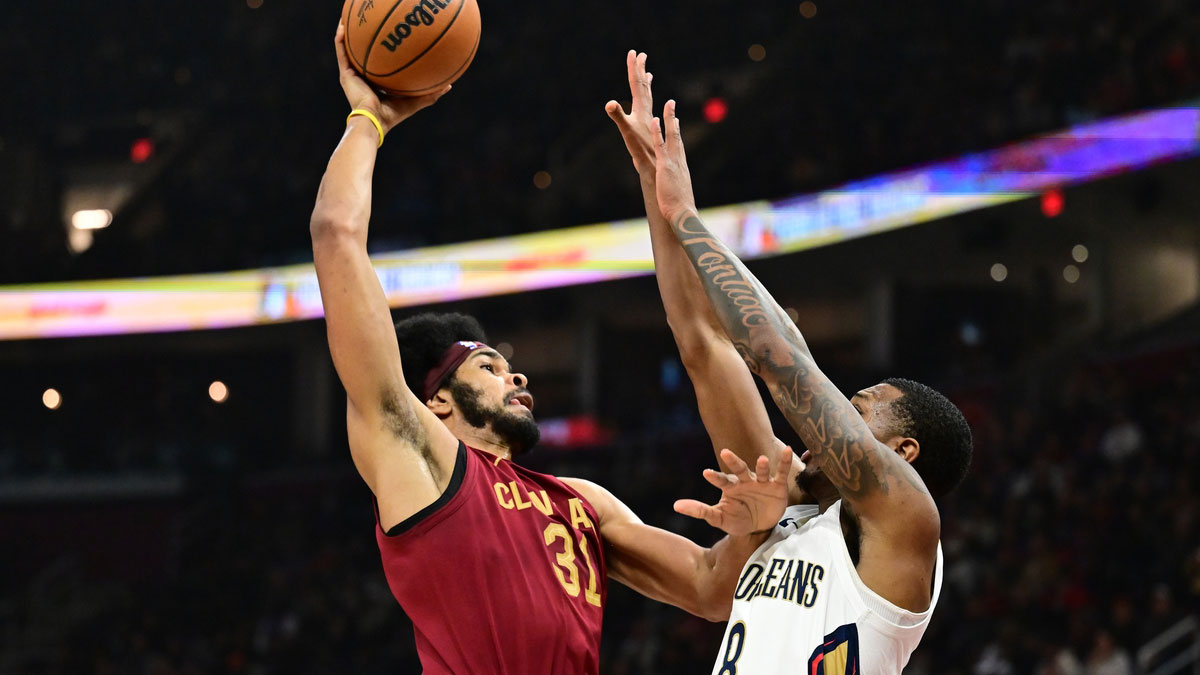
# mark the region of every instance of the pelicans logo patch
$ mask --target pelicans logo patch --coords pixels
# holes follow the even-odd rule
[[[807,675],[861,675],[858,632],[856,624],[848,624],[840,627],[825,637],[821,645],[815,649],[808,662]]]

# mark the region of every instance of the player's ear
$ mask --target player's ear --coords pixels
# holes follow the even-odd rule
[[[450,416],[453,411],[453,404],[451,395],[448,389],[443,388],[436,393],[426,402],[426,406],[438,417],[443,419]]]
[[[890,444],[895,452],[901,456],[905,461],[911,464],[916,460],[920,453],[920,447],[919,443],[916,439],[909,437],[896,437]]]

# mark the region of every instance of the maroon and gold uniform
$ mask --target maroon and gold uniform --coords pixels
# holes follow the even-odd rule
[[[606,597],[606,567],[594,509],[579,493],[553,476],[538,473],[460,443],[453,476],[444,494],[437,501],[385,533],[377,522],[376,533],[386,577],[392,592],[413,622],[417,648],[426,675],[483,673],[521,675],[597,673],[603,608]]]

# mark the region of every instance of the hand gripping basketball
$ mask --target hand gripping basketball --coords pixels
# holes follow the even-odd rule
[[[385,133],[398,124],[422,109],[433,104],[452,88],[448,85],[434,93],[417,97],[385,96],[381,97],[359,74],[350,63],[346,52],[345,41],[345,25],[339,22],[335,36],[335,49],[338,63],[340,84],[351,108],[368,110],[377,116]]]

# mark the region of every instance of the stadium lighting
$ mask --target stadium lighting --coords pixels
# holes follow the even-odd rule
[[[1057,189],[1052,189],[1043,193],[1041,200],[1041,209],[1044,216],[1050,218],[1059,216],[1063,210],[1065,202],[1062,192]]]
[[[139,164],[144,163],[150,159],[154,153],[154,144],[151,138],[140,138],[131,143],[130,154],[130,158],[132,162]]]
[[[62,405],[62,396],[55,388],[48,388],[43,392],[42,401],[46,408],[52,410],[56,410]]]
[[[228,387],[222,382],[218,380],[212,382],[209,386],[208,393],[212,401],[219,404],[224,403],[227,399],[229,394]]]
[[[71,218],[71,223],[72,227],[78,230],[97,230],[106,228],[112,223],[112,213],[107,209],[87,209],[76,211]]]
[[[718,96],[708,99],[703,106],[702,113],[705,120],[711,124],[716,124],[721,122],[726,119],[729,111],[729,107],[727,101],[723,98]]]

